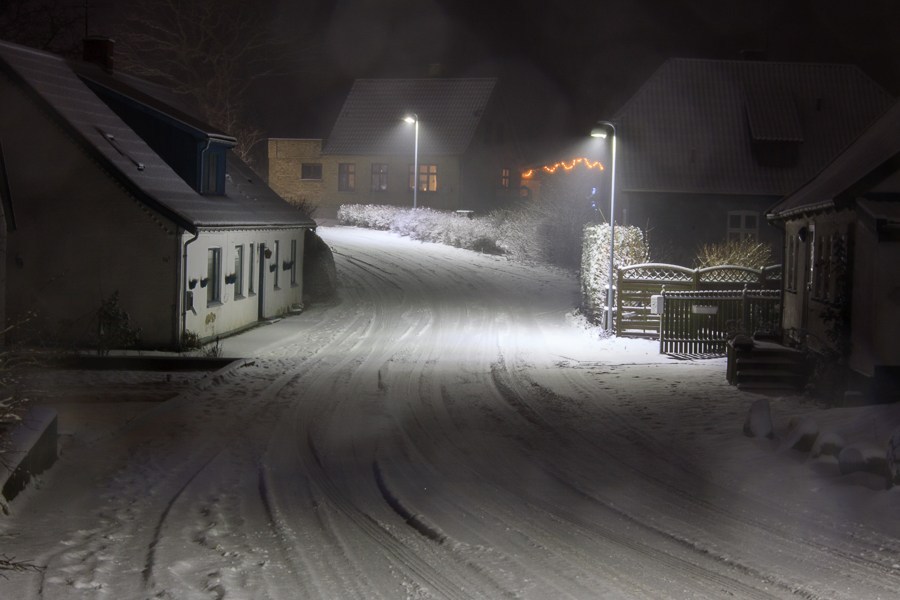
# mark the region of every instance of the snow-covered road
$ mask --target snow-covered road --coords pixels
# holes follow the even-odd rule
[[[833,464],[778,450],[775,442],[743,438],[740,425],[753,398],[726,385],[722,360],[683,362],[659,357],[652,342],[597,339],[565,315],[577,302],[577,281],[565,273],[359,229],[322,227],[320,233],[335,251],[342,288],[339,304],[311,309],[271,327],[294,329],[266,344],[266,327],[226,342],[226,352],[240,352],[249,339],[259,350],[253,359],[198,384],[107,436],[70,444],[39,489],[29,490],[0,525],[0,552],[46,566],[41,573],[12,574],[0,584],[0,597],[54,599],[331,598],[731,598],[884,599],[900,597],[900,495],[879,488],[873,475],[838,477]],[[884,428],[895,426],[893,411],[876,415]],[[783,410],[802,412],[804,404],[790,399]]]

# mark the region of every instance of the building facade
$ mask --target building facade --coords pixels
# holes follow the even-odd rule
[[[114,295],[133,327],[141,330],[140,346],[150,348],[181,348],[186,338],[211,339],[254,325],[259,319],[281,314],[300,304],[302,296],[302,258],[304,235],[316,224],[272,192],[230,150],[235,140],[131,87],[127,79],[91,64],[71,63],[51,54],[0,42],[0,191],[6,223],[6,324],[15,326],[12,335],[77,346],[97,344],[104,331],[97,310]]]
[[[342,204],[383,204],[451,210],[487,211],[501,207],[520,195],[520,163],[514,134],[504,115],[494,79],[387,79],[356,81],[327,140],[272,137],[269,141],[269,185],[290,202],[315,204],[318,217],[334,217]]]

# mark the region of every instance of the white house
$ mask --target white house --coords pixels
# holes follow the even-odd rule
[[[186,335],[209,339],[251,326],[260,320],[286,312],[301,303],[304,236],[316,223],[280,198],[231,152],[236,140],[139,90],[139,82],[93,64],[71,62],[57,56],[0,41],[0,190],[6,250],[6,322],[16,326],[11,335],[38,334],[45,340],[74,344],[97,343],[99,307],[116,293],[133,326],[140,328],[142,347],[180,348]]]

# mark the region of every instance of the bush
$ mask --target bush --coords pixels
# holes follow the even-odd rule
[[[744,238],[737,240],[729,240],[724,242],[704,245],[699,248],[695,266],[699,268],[728,265],[741,266],[756,269],[761,269],[769,265],[772,259],[772,250],[770,246],[749,238]]]
[[[547,195],[542,200],[523,202],[513,208],[493,211],[489,214],[467,218],[450,211],[440,211],[427,208],[410,209],[384,205],[342,205],[338,211],[339,222],[345,225],[392,231],[417,240],[434,242],[485,253],[505,255],[513,259],[528,262],[544,262],[567,268],[578,269],[581,257],[581,236],[584,225],[599,217],[587,204]]]
[[[589,321],[598,322],[606,311],[609,264],[610,227],[608,223],[584,226],[581,267],[582,308]],[[645,241],[643,233],[639,228],[632,226],[616,226],[615,234],[614,269],[634,264],[647,262],[649,258],[649,248]]]

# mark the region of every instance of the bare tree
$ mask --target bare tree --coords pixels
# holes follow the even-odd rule
[[[85,26],[86,13],[89,9],[88,3],[83,0],[1,0],[0,5],[0,38],[24,45],[69,56],[77,55]]]
[[[123,17],[123,25],[117,38],[117,57],[120,68],[136,75],[167,85],[177,93],[186,95],[195,106],[200,116],[214,126],[236,137],[238,142],[235,152],[252,165],[251,151],[263,138],[263,132],[248,119],[245,101],[248,90],[254,80],[283,68],[288,56],[286,43],[273,37],[258,3],[241,0],[144,0],[133,5]]]

